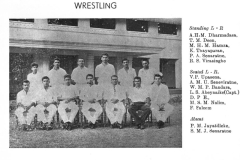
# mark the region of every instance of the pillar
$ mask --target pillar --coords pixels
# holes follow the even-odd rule
[[[92,54],[88,54],[86,59],[87,63],[87,67],[89,68],[90,72],[94,74],[95,76],[94,71],[94,56]]]
[[[182,62],[181,64],[181,59],[178,59],[175,63],[175,70],[176,84],[176,88],[182,88],[182,64],[181,66]]]

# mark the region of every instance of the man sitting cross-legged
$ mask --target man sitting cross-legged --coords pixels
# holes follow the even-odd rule
[[[87,84],[82,86],[81,90],[80,97],[82,104],[82,110],[81,110],[83,114],[89,122],[88,126],[86,125],[83,127],[85,128],[89,126],[92,129],[96,127],[95,123],[98,118],[102,112],[102,108],[99,102],[101,100],[101,96],[99,94],[99,89],[97,85],[94,85],[93,81],[93,77],[94,78],[92,74],[89,74],[86,76]]]
[[[55,114],[57,110],[57,109],[56,105],[57,101],[54,95],[53,90],[49,85],[50,82],[49,77],[45,76],[42,79],[43,87],[37,92],[36,97],[37,107],[36,105],[36,110],[38,122],[41,122],[39,127],[40,129],[44,129],[46,128],[47,130],[52,129],[52,124],[51,124],[53,117]]]

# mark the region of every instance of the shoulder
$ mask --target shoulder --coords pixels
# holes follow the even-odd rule
[[[99,64],[95,67],[98,68],[102,67],[102,64]]]
[[[60,71],[62,72],[66,72],[63,68],[59,68]]]
[[[139,73],[143,71],[143,69],[142,67],[139,71]]]
[[[18,92],[17,95],[18,96],[20,96],[22,94],[23,90],[22,90]]]

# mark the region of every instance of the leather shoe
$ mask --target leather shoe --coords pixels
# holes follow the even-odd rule
[[[144,125],[142,124],[140,128],[143,129],[145,129]]]
[[[94,129],[95,128],[95,124],[92,124],[91,127],[91,129]]]
[[[67,122],[67,129],[69,132],[72,128],[72,126],[71,122]]]
[[[164,122],[163,121],[159,121],[158,124],[158,125],[159,128],[163,128],[164,126]]]
[[[119,129],[122,129],[124,127],[122,126],[124,125],[120,124],[118,125]]]
[[[136,129],[140,129],[140,125],[141,126],[139,123],[136,127]]]

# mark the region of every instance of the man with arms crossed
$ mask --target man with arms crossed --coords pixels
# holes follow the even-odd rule
[[[82,102],[82,110],[81,110],[83,114],[89,122],[89,125],[87,125],[92,129],[96,128],[95,123],[96,121],[102,112],[102,108],[99,102],[101,100],[102,96],[98,94],[100,94],[98,86],[93,83],[94,82],[94,78],[92,74],[88,74],[86,77],[87,83],[86,85],[82,86],[80,95],[80,99]],[[93,112],[90,110],[95,110],[93,117],[92,114]],[[85,129],[87,126],[84,126]]]
[[[36,112],[35,107],[35,102],[33,93],[29,91],[30,82],[28,80],[24,80],[22,84],[23,90],[19,91],[17,95],[17,107],[18,107],[15,112],[15,114],[18,118],[18,122],[19,122],[23,130],[28,130],[28,131],[32,130],[31,126],[30,125],[34,118]]]
[[[52,129],[52,124],[51,124],[53,117],[55,114],[57,110],[56,103],[57,105],[57,100],[52,89],[49,85],[50,81],[48,77],[46,76],[45,75],[42,79],[43,87],[39,90],[37,95],[36,97],[37,107],[36,105],[36,110],[38,121],[38,122],[42,122],[41,126],[40,127],[41,129],[45,129],[46,128],[48,130]],[[43,127],[42,125],[43,123]]]
[[[162,74],[156,74],[154,77],[154,83],[151,87],[151,92],[150,96],[151,100],[151,108],[153,116],[155,116],[158,122],[158,127],[160,128],[164,127],[164,123],[169,116],[172,112],[174,108],[173,106],[168,103],[170,96],[169,91],[167,86],[161,83],[162,78]]]

